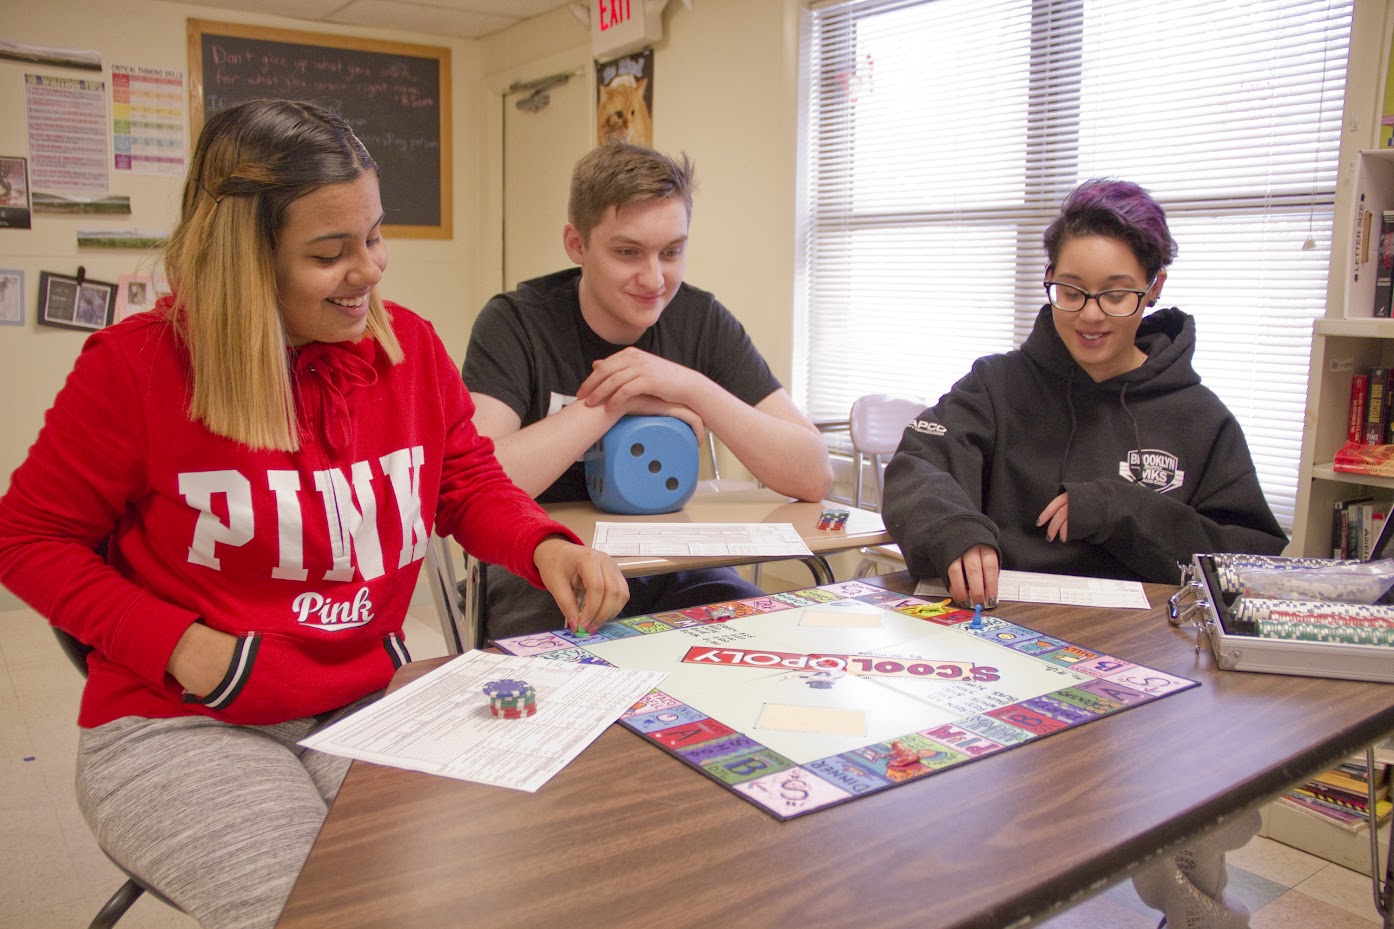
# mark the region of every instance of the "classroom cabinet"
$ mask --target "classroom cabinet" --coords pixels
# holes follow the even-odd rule
[[[1334,236],[1340,245],[1332,254],[1331,275],[1344,275],[1344,299],[1336,306],[1328,306],[1326,316],[1314,322],[1303,439],[1292,541],[1287,554],[1328,557],[1332,554],[1332,511],[1338,501],[1366,495],[1381,500],[1394,498],[1394,478],[1338,472],[1333,465],[1336,454],[1346,441],[1353,375],[1376,366],[1394,367],[1394,319],[1372,317],[1382,211],[1394,209],[1394,150],[1382,149],[1360,152],[1351,207],[1334,218],[1333,228],[1340,230],[1345,223],[1344,233]]]

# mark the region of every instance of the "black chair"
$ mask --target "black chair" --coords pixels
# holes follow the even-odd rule
[[[112,863],[126,875],[127,879],[107,901],[89,925],[89,929],[111,929],[143,894],[148,893],[177,910],[178,906],[113,860]],[[51,627],[63,651],[85,678],[88,672],[87,657],[93,648],[67,632],[56,627]]]

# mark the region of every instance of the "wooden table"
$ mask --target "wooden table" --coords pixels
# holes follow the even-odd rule
[[[809,548],[816,563],[809,565],[817,583],[831,583],[834,579],[823,558],[827,555],[859,548],[892,543],[879,514],[847,505],[827,502],[814,503],[796,500],[764,488],[723,489],[709,481],[704,483],[680,511],[666,514],[631,516],[604,513],[588,501],[545,505],[548,515],[567,526],[589,545],[597,522],[738,523],[790,523]],[[615,559],[626,577],[644,576],[698,568],[744,565],[773,560],[784,560],[786,556],[758,557],[742,555],[690,557],[620,556]],[[844,528],[835,531],[821,530],[816,526],[823,509],[841,509],[849,514]]]
[[[835,579],[826,555],[893,542],[878,513],[843,504],[799,501],[773,491],[743,484],[737,489],[724,489],[722,481],[702,481],[691,499],[681,510],[666,514],[632,516],[604,513],[589,501],[545,504],[548,514],[574,532],[585,544],[590,544],[598,521],[615,521],[713,523],[791,523],[813,555],[800,558],[810,570],[814,584],[832,583]],[[453,570],[442,572],[453,560],[449,540],[444,540],[444,551],[432,551],[431,570],[447,576],[432,587],[448,647],[456,652],[483,642],[481,632],[485,626],[485,568],[478,560],[466,554],[459,610],[453,610],[455,583]],[[776,560],[788,560],[786,556],[761,556],[742,555],[686,557],[654,556],[621,556],[614,558],[625,577],[638,577],[694,569],[756,564]],[[834,531],[817,529],[820,514],[827,508],[847,511],[848,520],[842,529]]]
[[[1164,616],[1169,587],[1148,584],[1151,611],[1004,603],[993,614],[1144,665],[1199,680],[1202,686],[865,798],[781,823],[616,724],[535,795],[354,762],[278,924],[283,929],[374,927],[644,929],[687,927],[998,929],[1043,915],[1123,878],[1134,865],[1261,801],[1394,729],[1394,685],[1219,671],[1185,629],[1171,627]],[[907,573],[874,579],[903,593],[913,588]],[[398,681],[410,680],[436,664],[425,661],[402,668]]]

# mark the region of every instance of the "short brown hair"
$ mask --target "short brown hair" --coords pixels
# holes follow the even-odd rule
[[[588,244],[591,231],[602,221],[609,208],[618,210],[633,203],[657,199],[681,198],[691,217],[695,168],[685,153],[679,160],[644,147],[622,142],[611,142],[596,148],[580,159],[573,170],[568,208],[568,222],[578,230],[584,243]]]

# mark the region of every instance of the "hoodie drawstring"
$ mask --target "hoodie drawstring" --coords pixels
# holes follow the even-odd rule
[[[1073,401],[1072,393],[1074,378],[1073,372],[1070,372],[1067,382],[1066,403],[1070,418],[1070,427],[1060,465],[1059,478],[1059,484],[1064,485],[1066,467],[1077,428],[1077,416]]]
[[[325,345],[318,345],[300,351],[296,358],[296,380],[299,390],[300,415],[302,426],[317,424],[324,441],[331,451],[338,452],[348,447],[352,440],[353,423],[348,411],[347,395],[357,388],[374,384],[377,380],[377,372],[370,362],[355,352]]]
[[[1122,385],[1119,396],[1120,405],[1132,424],[1134,436],[1134,450],[1138,457],[1140,463],[1142,459],[1142,445],[1140,435],[1140,429],[1137,421],[1127,404],[1126,399],[1126,393],[1129,385],[1125,383]]]

